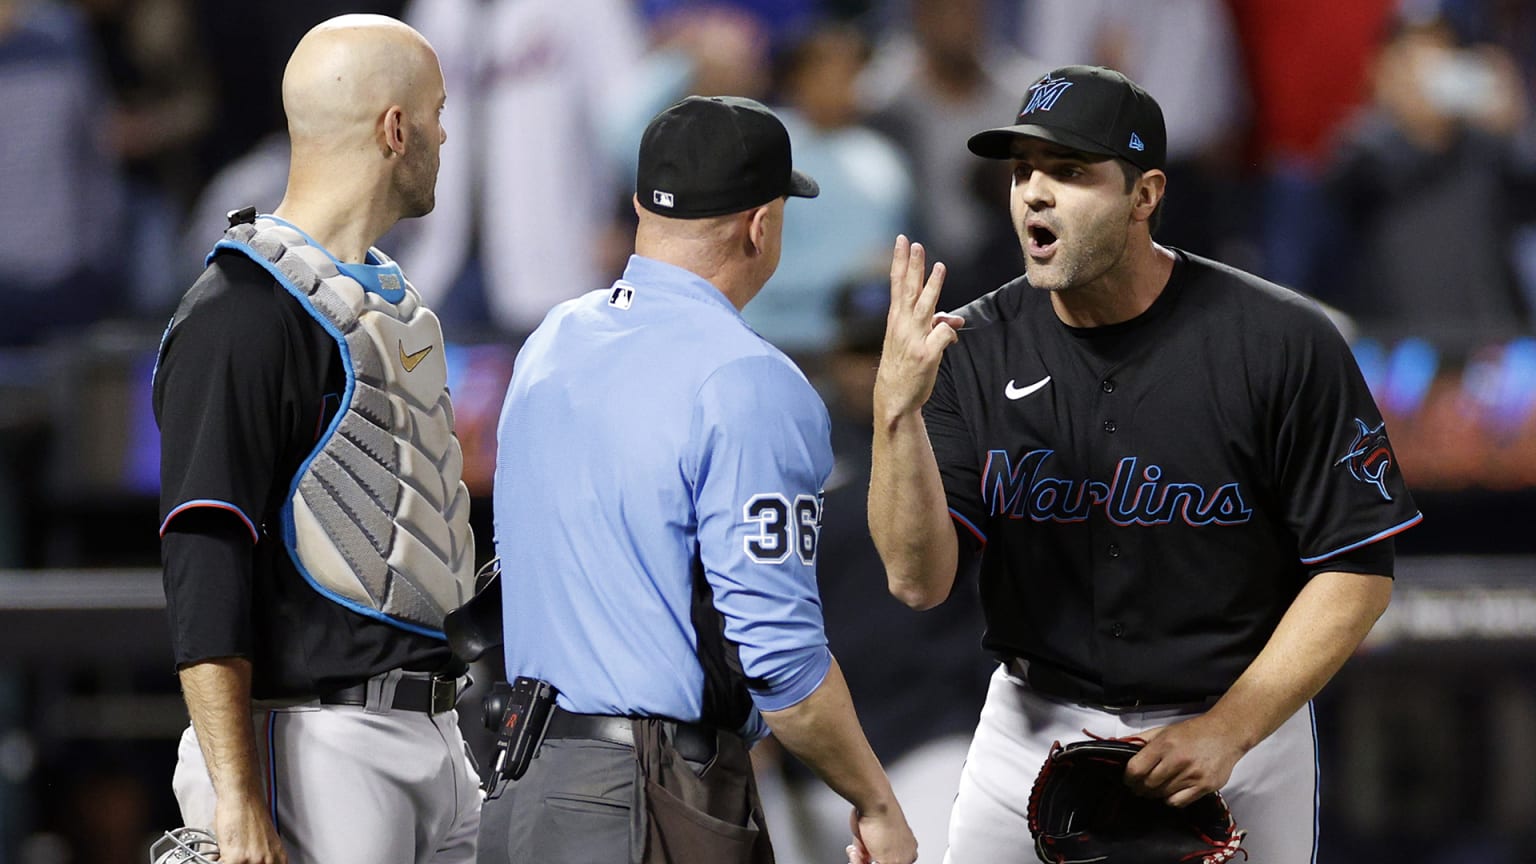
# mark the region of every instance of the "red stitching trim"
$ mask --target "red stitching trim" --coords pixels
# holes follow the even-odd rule
[[[1090,738],[1097,741],[1106,742],[1116,742],[1136,744],[1144,747],[1147,743],[1146,739],[1137,736],[1111,737],[1101,736],[1093,733],[1084,727],[1081,731]]]
[[[1044,765],[1036,779],[1030,794],[1027,811],[1027,823],[1032,835],[1038,836],[1040,832],[1039,813],[1040,802],[1047,779],[1055,770],[1057,757],[1064,749],[1059,741],[1054,741]]]

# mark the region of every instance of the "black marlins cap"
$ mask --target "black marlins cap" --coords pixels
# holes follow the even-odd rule
[[[1146,91],[1119,72],[1105,67],[1074,65],[1054,69],[1029,87],[1015,124],[973,134],[967,145],[974,154],[991,159],[1012,159],[1011,143],[1017,137],[1035,137],[1085,152],[1122,158],[1144,171],[1163,168],[1166,157],[1166,130],[1160,106]]]
[[[744,211],[784,196],[815,198],[820,188],[811,177],[792,168],[790,136],[781,121],[766,106],[745,97],[689,97],[658,114],[645,129],[638,152],[637,195],[640,205],[657,214],[674,218],[702,218]]]

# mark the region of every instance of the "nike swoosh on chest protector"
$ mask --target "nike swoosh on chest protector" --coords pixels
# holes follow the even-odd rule
[[[403,343],[397,343],[399,348],[400,361],[406,372],[408,373],[412,372],[435,346],[431,345],[410,354],[406,353],[403,348]]]

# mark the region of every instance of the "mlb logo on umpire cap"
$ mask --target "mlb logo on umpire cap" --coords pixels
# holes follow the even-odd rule
[[[674,207],[674,197],[672,193],[659,190],[653,190],[653,202],[658,206],[669,208]]]

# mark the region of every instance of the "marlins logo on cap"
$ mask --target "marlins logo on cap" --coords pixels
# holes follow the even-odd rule
[[[1024,107],[1020,112],[1020,116],[1032,113],[1036,111],[1050,111],[1060,97],[1065,93],[1067,89],[1073,86],[1073,82],[1062,78],[1053,78],[1048,73],[1043,79],[1029,88],[1030,95]]]

